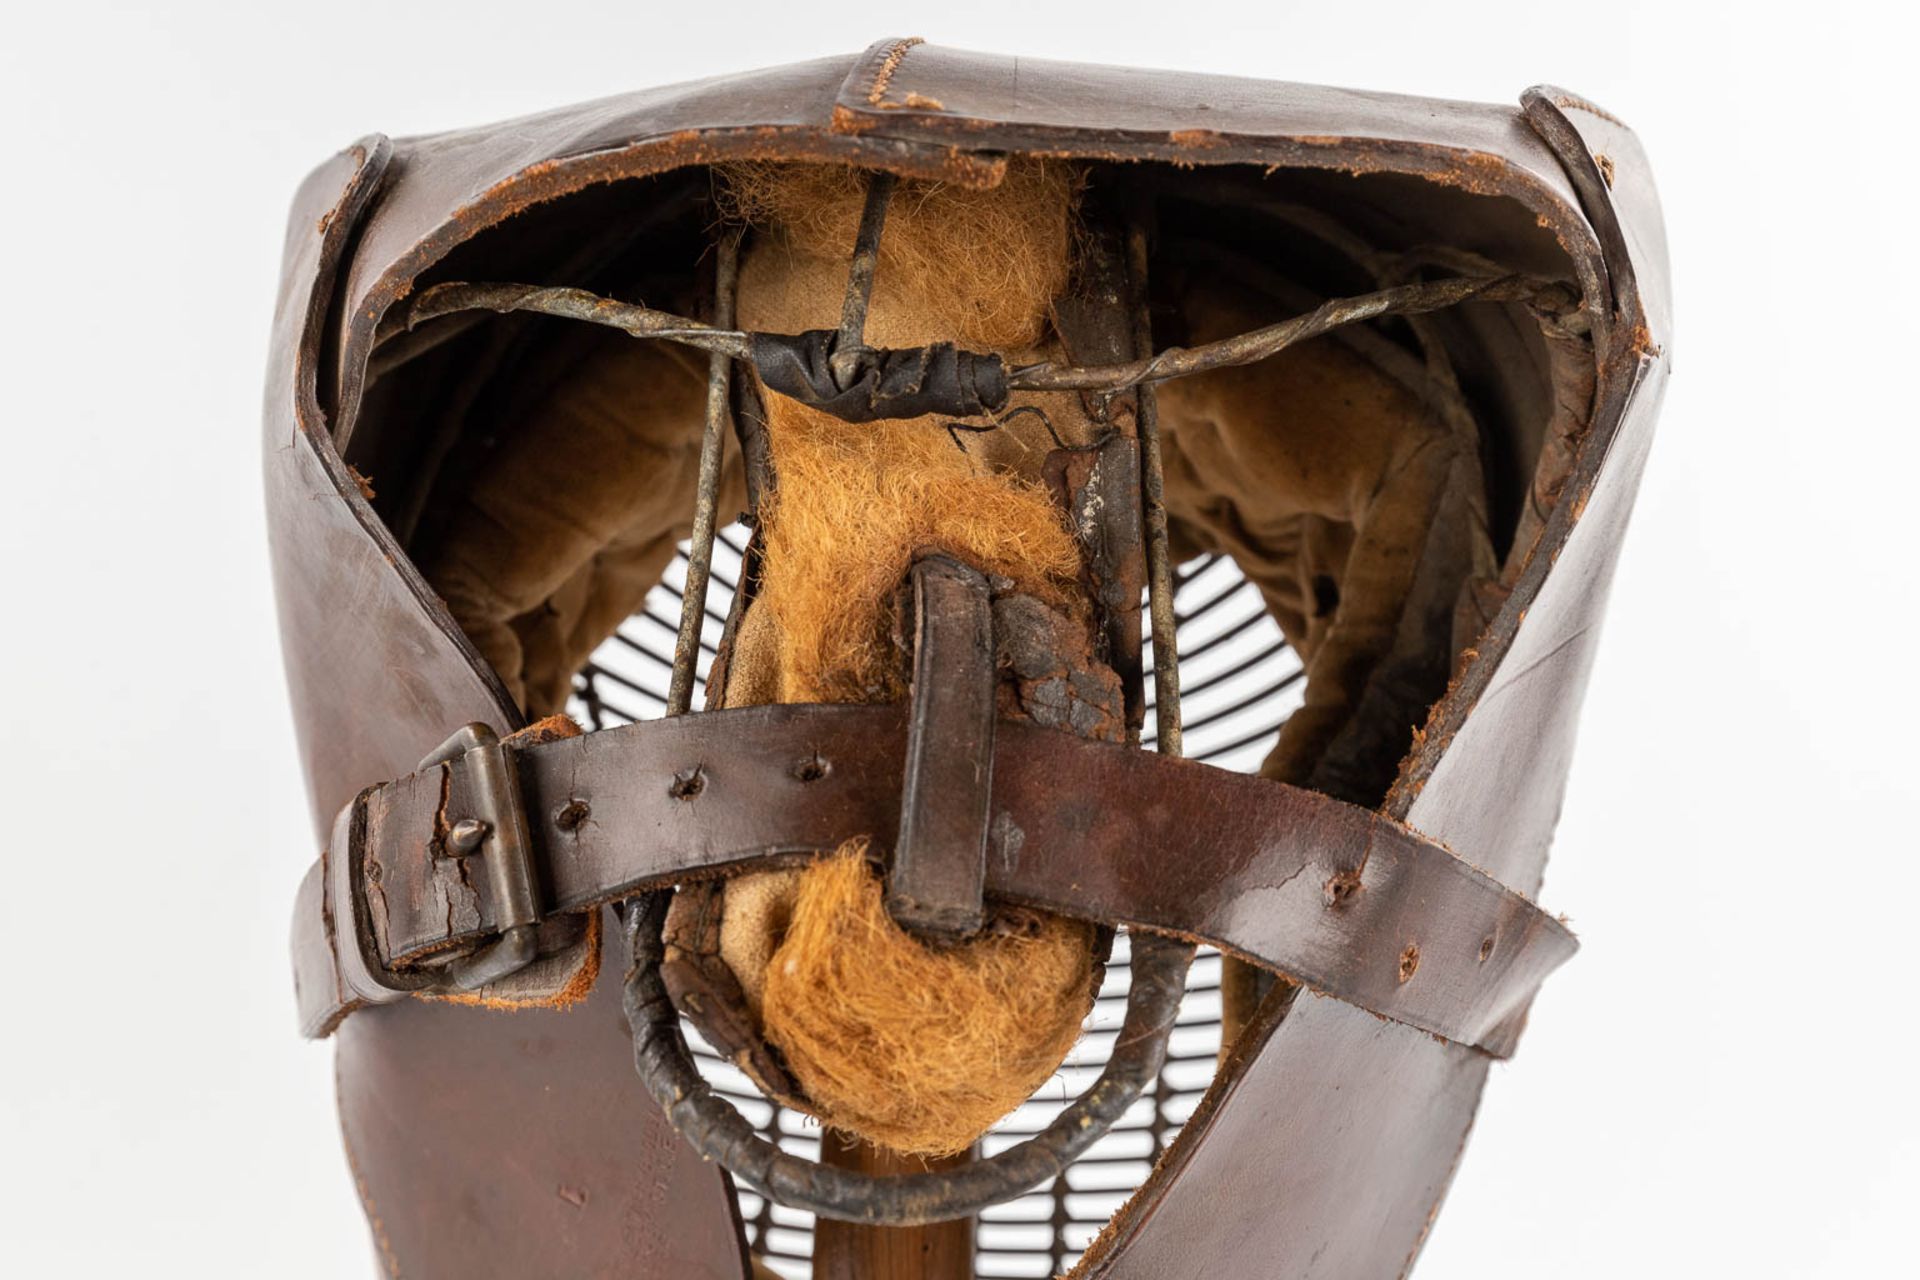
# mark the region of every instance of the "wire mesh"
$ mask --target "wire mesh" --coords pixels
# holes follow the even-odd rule
[[[1145,1177],[1188,1119],[1211,1081],[1220,1040],[1220,958],[1203,948],[1192,967],[1165,1066],[1152,1092],[1141,1097],[1107,1136],[1045,1188],[982,1212],[977,1225],[975,1272],[978,1277],[1047,1277],[1066,1271]],[[1204,556],[1179,567],[1174,576],[1187,756],[1226,768],[1251,772],[1271,748],[1285,719],[1297,707],[1304,672],[1253,588],[1228,556]],[[576,678],[571,714],[595,730],[664,714],[687,561],[684,547],[637,611],[595,653]],[[1099,1075],[1124,1014],[1129,953],[1125,935],[1120,936],[1081,1041],[1047,1084],[982,1140],[985,1153],[993,1154],[1038,1131]],[[818,1160],[822,1132],[817,1121],[768,1102],[738,1069],[718,1056],[689,1025],[685,1030],[702,1073],[762,1134],[793,1154]],[[736,1187],[749,1246],[776,1274],[796,1280],[811,1277],[813,1218]],[[739,579],[748,530],[736,524],[717,533],[697,670],[696,709],[723,630],[730,596]],[[1150,688],[1146,747],[1153,743]]]

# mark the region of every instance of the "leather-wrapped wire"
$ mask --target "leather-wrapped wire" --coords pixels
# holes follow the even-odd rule
[[[752,333],[709,325],[674,314],[600,297],[584,290],[512,284],[445,283],[425,290],[382,322],[382,340],[396,339],[424,321],[468,310],[529,311],[605,325],[637,337],[671,341],[750,362],[767,387],[852,423],[938,415],[960,419],[1001,412],[1013,391],[1115,392],[1224,368],[1254,363],[1345,325],[1388,316],[1422,314],[1465,303],[1521,303],[1555,316],[1577,309],[1578,299],[1565,284],[1521,274],[1459,276],[1396,286],[1361,295],[1329,300],[1308,313],[1224,339],[1190,348],[1171,348],[1121,364],[1089,366],[1043,363],[1008,369],[998,354],[974,352],[943,343],[902,350],[849,345],[845,330],[819,330],[796,334]]]
[[[1152,934],[1132,933],[1131,981],[1123,1024],[1099,1079],[1038,1134],[998,1154],[952,1170],[877,1176],[829,1166],[789,1154],[765,1139],[698,1074],[659,969],[665,952],[662,931],[670,894],[664,891],[640,895],[624,904],[622,918],[632,960],[623,986],[623,1005],[633,1033],[636,1071],[677,1132],[705,1157],[717,1161],[755,1191],[783,1205],[833,1220],[892,1226],[911,1226],[964,1218],[1024,1194],[1061,1173],[1113,1127],[1162,1069],[1194,949],[1191,944]]]
[[[1007,407],[1009,385],[1004,363],[998,354],[970,352],[947,342],[906,349],[846,348],[846,334],[836,330],[815,330],[793,335],[754,333],[749,336],[749,359],[767,388],[847,422],[858,423],[936,415],[961,419],[999,413]]]
[[[1418,315],[1469,302],[1522,302],[1566,310],[1578,300],[1563,286],[1521,274],[1482,276],[1463,276],[1392,287],[1353,297],[1331,299],[1307,313],[1228,338],[1190,348],[1173,347],[1123,364],[1090,367],[1058,366],[1046,362],[1014,369],[1009,376],[1009,386],[1016,391],[1113,391],[1256,362],[1345,325],[1392,315]]]
[[[588,322],[621,330],[636,338],[662,339],[738,358],[747,357],[747,335],[737,330],[722,328],[665,311],[606,298],[583,289],[508,283],[449,282],[429,287],[398,305],[382,319],[375,347],[391,342],[426,322],[462,312],[491,311],[499,313],[528,312]]]
[[[708,381],[694,513],[690,535],[679,623],[665,711],[670,716],[685,714],[690,708],[702,638],[716,524],[724,438],[731,397],[732,357],[718,350],[709,352]],[[715,243],[714,317],[719,326],[730,326],[734,315],[740,236],[726,234]]]

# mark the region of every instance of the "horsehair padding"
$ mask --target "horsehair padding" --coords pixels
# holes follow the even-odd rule
[[[941,183],[902,181],[889,205],[873,285],[866,340],[876,347],[908,347],[946,341],[980,349],[1017,350],[1039,343],[1047,334],[1047,308],[1066,286],[1076,227],[1075,202],[1085,178],[1079,166],[1023,157],[1008,161],[1002,182],[987,191]],[[791,332],[834,325],[840,316],[848,259],[860,222],[867,181],[865,172],[838,165],[797,163],[727,165],[717,172],[720,206],[729,217],[756,228],[763,251],[742,280],[744,328]],[[780,330],[760,323],[752,295],[782,310],[800,308],[822,319],[812,325]]]
[[[1079,1034],[1094,978],[1091,930],[1047,916],[1027,939],[989,937],[935,950],[906,937],[875,911],[862,862],[842,859],[769,884],[796,895],[786,913],[794,925],[776,946],[744,944],[737,934],[766,920],[722,922],[733,953],[771,951],[766,975],[741,975],[741,987],[758,987],[763,1035],[782,1050],[804,1101],[826,1122],[898,1153],[921,1154],[963,1151],[1051,1074]],[[1062,512],[1038,481],[1044,446],[1025,445],[1009,429],[993,446],[1018,450],[996,466],[956,446],[935,419],[849,424],[775,393],[763,394],[775,487],[759,516],[766,539],[762,581],[734,647],[722,705],[742,706],[750,690],[780,701],[894,702],[905,695],[893,632],[895,594],[917,552],[938,548],[1090,623],[1089,606],[1076,590],[1080,553]],[[954,338],[1009,354],[1035,351],[1049,331],[1048,308],[1067,283],[1075,180],[1065,165],[1010,163],[1006,182],[991,191],[902,182],[880,237],[865,334],[868,343],[901,346]],[[778,165],[723,172],[721,190],[754,230],[742,265],[737,312],[745,327],[778,333],[830,327],[842,316],[848,259],[867,199],[865,176],[832,166]],[[1064,431],[1074,398],[1048,398]],[[760,876],[743,876],[737,891],[751,895]]]
[[[1054,1073],[1077,1038],[1094,996],[1094,975],[1084,960],[1093,931],[1085,923],[1023,910],[1032,929],[995,930],[965,947],[935,950],[909,937],[888,915],[861,839],[809,867],[796,878],[790,924],[765,969],[763,1006],[772,1012],[766,1031],[826,1122],[851,1115],[869,1140],[908,1155],[945,1155],[964,1151],[1009,1112],[1005,1097],[1015,1089],[1024,1101]]]

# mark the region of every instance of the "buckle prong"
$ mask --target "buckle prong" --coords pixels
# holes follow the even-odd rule
[[[479,849],[490,828],[489,824],[478,819],[466,818],[453,825],[444,843],[446,856],[457,858],[465,857]]]

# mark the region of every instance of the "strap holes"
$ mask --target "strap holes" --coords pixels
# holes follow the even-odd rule
[[[1359,870],[1347,869],[1338,872],[1328,879],[1323,886],[1326,905],[1330,908],[1344,907],[1361,888],[1361,880]]]
[[[1398,966],[1398,980],[1402,983],[1408,982],[1418,969],[1420,961],[1420,954],[1417,944],[1410,943],[1401,954]]]
[[[1488,935],[1483,940],[1479,947],[1478,958],[1479,962],[1484,963],[1491,957],[1495,948],[1496,940],[1494,935]]]
[[[689,801],[700,795],[706,785],[706,781],[703,770],[699,765],[676,773],[668,789],[669,795],[676,800]]]

